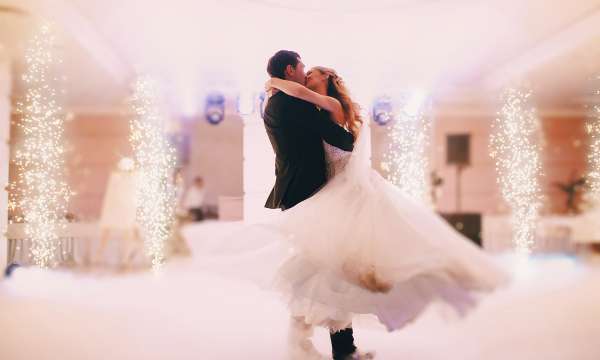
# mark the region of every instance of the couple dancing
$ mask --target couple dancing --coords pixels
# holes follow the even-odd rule
[[[440,301],[450,305],[462,314],[474,305],[478,292],[492,290],[507,280],[506,276],[486,255],[429,209],[414,202],[370,167],[368,126],[364,126],[357,106],[351,99],[343,81],[332,68],[316,67],[306,72],[300,56],[296,52],[281,50],[269,60],[267,70],[272,79],[265,84],[271,94],[264,112],[264,123],[276,156],[276,182],[265,207],[285,210],[272,221],[260,227],[276,231],[276,243],[286,244],[285,256],[276,264],[274,287],[285,295],[291,313],[290,340],[292,359],[332,359],[317,352],[310,339],[314,325],[329,328],[334,360],[372,359],[373,353],[359,351],[354,344],[352,317],[356,314],[373,314],[390,331],[398,329],[418,317],[431,302]],[[250,229],[244,229],[245,242],[252,236]],[[252,266],[247,266],[244,271],[253,271]]]
[[[507,280],[506,276],[486,255],[429,209],[414,202],[370,167],[368,126],[364,126],[357,105],[353,102],[343,81],[332,68],[316,67],[306,72],[300,57],[296,52],[281,50],[269,60],[267,70],[271,78],[265,85],[271,94],[264,112],[264,123],[276,156],[276,182],[265,207],[284,210],[280,217],[269,224],[282,233],[292,252],[276,271],[276,287],[286,295],[291,313],[290,337],[292,356],[299,359],[323,358],[314,348],[310,339],[312,326],[324,326],[330,330],[333,356],[334,360],[369,359],[375,355],[358,351],[354,343],[352,320],[353,314],[373,314],[391,331],[400,328],[415,318],[433,301],[443,301],[462,313],[474,305],[478,291],[491,291]]]

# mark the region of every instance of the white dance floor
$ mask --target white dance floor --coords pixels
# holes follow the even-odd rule
[[[9,279],[0,282],[0,360],[49,359],[74,360],[161,359],[284,359],[288,317],[286,309],[275,294],[261,290],[252,284],[222,277],[204,269],[197,258],[171,260],[160,274],[144,273],[117,275],[97,272],[73,273],[20,269]],[[428,360],[438,359],[475,360],[596,360],[600,358],[600,266],[589,263],[584,264],[570,257],[548,257],[537,259],[520,272],[511,286],[488,297],[479,308],[462,321],[434,306],[417,322],[396,333],[387,333],[369,318],[360,318],[354,323],[359,347],[377,351],[377,359]],[[232,224],[209,223],[201,226],[201,236],[190,245],[197,254],[209,242],[236,227]],[[330,352],[327,331],[321,329],[315,333],[314,342],[322,352]],[[508,257],[501,260],[508,268],[513,265]]]

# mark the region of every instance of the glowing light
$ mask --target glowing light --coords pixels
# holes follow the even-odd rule
[[[596,103],[592,108],[591,115],[586,124],[586,129],[589,136],[588,163],[588,171],[587,182],[589,187],[589,191],[587,197],[588,202],[592,204],[593,207],[598,207],[600,204],[600,104]],[[596,95],[600,97],[600,90],[596,90]]]
[[[380,98],[376,100],[373,106],[373,118],[374,122],[380,125],[384,126],[393,120],[393,106],[391,98],[386,96]]]
[[[158,89],[156,83],[148,77],[143,76],[138,78],[134,86],[134,92],[131,103],[135,116],[131,118],[130,126],[131,130],[130,141],[134,150],[135,163],[138,171],[137,200],[137,217],[145,243],[148,256],[152,259],[153,270],[158,270],[164,262],[165,256],[165,243],[169,237],[174,215],[174,188],[170,181],[175,162],[175,152],[168,142],[164,132],[165,120],[161,113],[158,98]]]
[[[18,111],[22,116],[19,125],[23,132],[23,143],[18,146],[15,155],[15,159],[18,171],[16,181],[10,185],[11,197],[11,210],[21,211],[22,217],[16,217],[16,221],[24,221],[26,237],[32,241],[30,253],[35,264],[43,268],[55,266],[57,261],[57,248],[59,240],[59,232],[65,225],[64,218],[67,212],[67,206],[71,193],[67,185],[63,180],[64,158],[64,147],[63,134],[65,121],[59,101],[59,91],[57,85],[61,79],[57,78],[55,74],[57,66],[62,63],[53,51],[55,40],[49,25],[42,25],[30,41],[25,54],[26,69],[22,79],[26,88],[24,103],[18,103]]]
[[[498,176],[497,180],[500,186],[503,198],[510,207],[513,227],[513,239],[517,254],[526,256],[530,254],[535,240],[535,229],[541,202],[541,192],[538,178],[541,174],[541,161],[540,156],[542,140],[541,126],[535,109],[530,103],[531,93],[510,88],[503,95],[504,104],[493,125],[493,129],[490,141],[490,155],[495,161],[495,165]]]
[[[217,92],[209,94],[206,98],[205,105],[205,117],[208,122],[213,125],[217,125],[225,119],[225,98],[223,94]]]
[[[426,96],[425,92],[417,91],[404,101],[400,111],[392,126],[390,133],[391,140],[388,150],[384,156],[382,166],[388,173],[388,179],[414,200],[427,204],[431,203],[427,170],[429,165],[426,152],[429,142],[429,131],[431,127],[431,123],[425,113],[425,102]]]

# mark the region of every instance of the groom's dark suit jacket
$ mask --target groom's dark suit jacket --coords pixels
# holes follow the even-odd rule
[[[334,146],[347,151],[353,151],[353,136],[348,132],[330,120],[328,111],[320,111],[312,104],[290,96],[280,91],[270,98],[264,112],[264,123],[271,143],[276,156],[276,181],[264,207],[275,209],[275,208],[288,209],[310,197],[326,183],[326,170],[325,157],[322,140]]]

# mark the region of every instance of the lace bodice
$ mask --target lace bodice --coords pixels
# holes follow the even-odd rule
[[[323,142],[324,147],[328,178],[331,178],[337,174],[344,169],[350,157],[351,153],[340,149],[327,143],[328,142]]]

